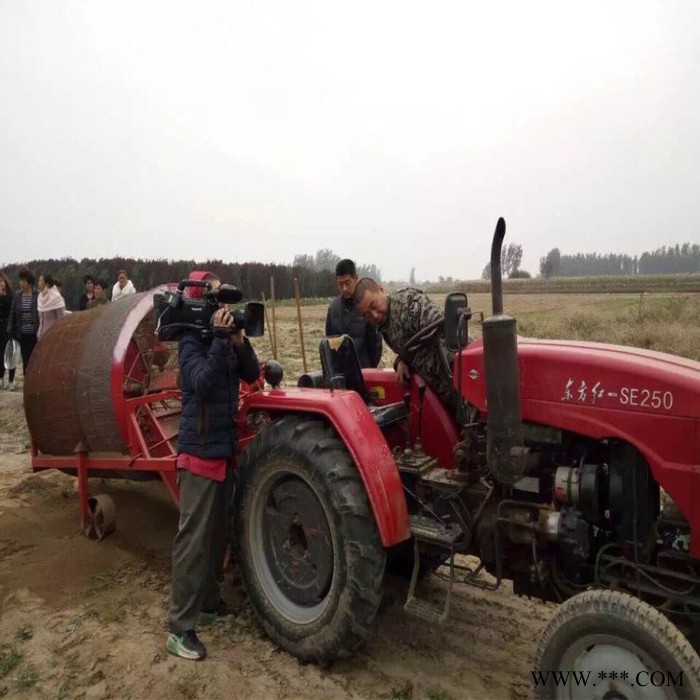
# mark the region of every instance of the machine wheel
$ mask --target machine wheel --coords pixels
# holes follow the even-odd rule
[[[100,494],[88,499],[88,522],[85,529],[86,536],[99,542],[116,529],[116,507],[111,497],[105,494]]]
[[[537,650],[535,668],[543,677],[549,672],[544,686],[536,688],[540,698],[599,698],[608,700],[676,698],[700,698],[700,659],[689,642],[671,622],[653,607],[633,596],[618,591],[591,590],[576,595],[561,605],[542,634]],[[581,674],[577,685],[571,671]],[[560,681],[557,687],[552,671],[557,673]],[[567,685],[563,687],[562,678],[568,679]],[[588,677],[585,687],[580,679]]]
[[[268,635],[281,647],[304,661],[325,662],[352,654],[369,632],[380,605],[385,555],[361,478],[349,454],[335,432],[323,421],[290,415],[267,426],[244,452],[234,503],[235,539],[241,576],[253,608]]]

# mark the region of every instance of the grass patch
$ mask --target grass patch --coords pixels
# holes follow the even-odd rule
[[[412,700],[413,696],[413,686],[412,681],[408,680],[400,686],[392,688],[388,694],[384,696],[390,700]]]
[[[38,682],[38,676],[33,666],[28,665],[21,673],[17,680],[17,688],[22,691],[32,688]]]
[[[102,614],[102,618],[104,622],[109,623],[116,623],[120,624],[124,623],[126,618],[126,614],[125,610],[121,609],[110,609]]]
[[[616,299],[585,307],[581,310],[563,309],[524,313],[518,317],[519,334],[525,337],[580,340],[615,344],[653,350],[700,361],[700,295],[670,295],[655,297],[640,294],[638,298]]]
[[[660,274],[614,275],[587,277],[563,277],[547,279],[540,278],[524,279],[503,279],[503,293],[514,294],[569,294],[663,292],[696,292],[700,290],[700,275],[696,273],[685,273],[681,274]],[[428,285],[425,291],[429,293],[448,293],[452,291],[467,291],[467,293],[490,293],[490,280],[473,280],[447,284]]]
[[[0,678],[3,678],[9,674],[21,661],[23,657],[22,653],[13,646],[11,645],[0,645]]]
[[[442,690],[438,688],[428,688],[426,691],[426,697],[430,700],[452,700],[451,696],[447,692]]]

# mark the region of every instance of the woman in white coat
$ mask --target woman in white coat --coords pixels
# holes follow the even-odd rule
[[[136,293],[135,287],[129,279],[125,270],[120,270],[118,274],[118,281],[113,285],[112,292],[112,303],[126,296]]]
[[[56,321],[66,313],[66,308],[65,301],[51,276],[47,275],[40,275],[38,281],[39,293],[37,301],[39,320],[39,327],[36,339],[40,339]]]

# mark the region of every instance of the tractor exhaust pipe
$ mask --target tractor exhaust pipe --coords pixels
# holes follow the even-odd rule
[[[502,246],[506,230],[505,220],[501,216],[498,221],[492,242],[491,257],[490,264],[491,270],[492,316],[499,316],[503,314],[502,274],[501,265],[501,256]]]
[[[523,476],[526,464],[520,403],[518,358],[517,353],[517,326],[514,318],[503,314],[501,251],[506,228],[504,219],[499,217],[493,240],[491,254],[491,281],[493,314],[483,321],[483,336],[488,422],[487,427],[487,459],[489,470],[497,481],[507,484],[513,484]]]

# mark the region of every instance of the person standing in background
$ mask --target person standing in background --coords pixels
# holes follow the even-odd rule
[[[66,308],[65,302],[56,284],[51,275],[45,274],[41,274],[38,283],[39,291],[38,302],[39,324],[37,339],[40,339],[58,319],[64,316]]]
[[[94,281],[94,296],[87,304],[87,309],[93,308],[96,306],[104,305],[110,303],[106,296],[105,291],[107,288],[107,283],[101,280]]]
[[[21,268],[18,273],[19,283],[19,289],[14,293],[8,326],[8,334],[19,341],[20,345],[23,365],[23,373],[26,377],[27,367],[32,353],[37,341],[37,334],[39,327],[38,298],[38,291],[33,288],[35,278],[32,272],[26,268]]]
[[[79,310],[86,310],[90,301],[94,299],[95,295],[94,292],[95,280],[90,274],[83,277],[84,287],[84,293],[81,297],[79,303]]]
[[[11,338],[8,333],[8,324],[10,316],[12,304],[12,290],[10,280],[4,273],[0,272],[0,352],[3,356],[7,343]],[[7,389],[11,391],[15,391],[14,379],[16,369],[12,369],[8,370],[8,383],[5,382],[5,368],[3,357],[0,355],[0,389]]]
[[[120,270],[118,273],[118,279],[112,289],[112,302],[116,301],[131,294],[135,294],[136,292],[134,285],[129,279],[125,270]]]
[[[336,267],[336,283],[340,294],[330,302],[327,314],[325,333],[327,337],[346,334],[352,338],[362,368],[376,368],[381,360],[382,350],[382,335],[375,326],[367,322],[356,308],[353,295],[358,279],[354,262],[348,258],[339,262]]]

